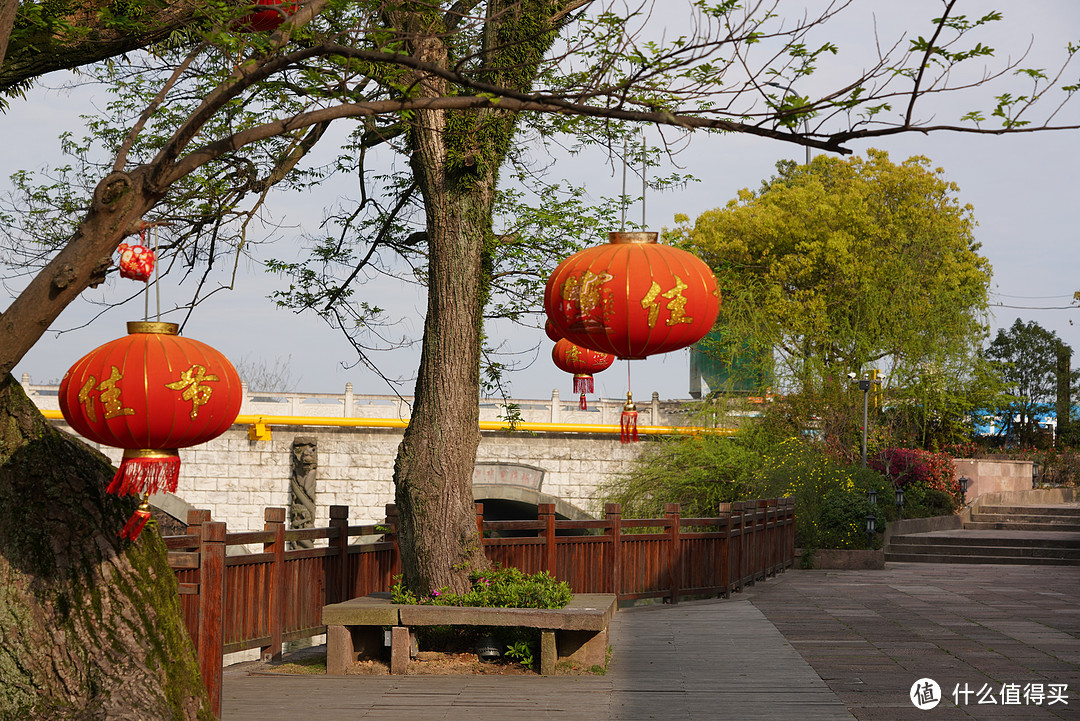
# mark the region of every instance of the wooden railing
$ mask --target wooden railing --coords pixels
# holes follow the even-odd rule
[[[171,567],[176,571],[184,620],[197,650],[201,670],[215,711],[219,716],[223,653],[259,648],[265,661],[280,657],[283,642],[322,634],[321,606],[388,589],[401,568],[394,533],[397,519],[395,506],[389,504],[384,524],[349,527],[347,506],[331,506],[329,527],[286,531],[284,508],[267,508],[264,531],[228,533],[224,523],[211,521],[209,511],[190,511],[187,536],[165,537]],[[553,504],[540,504],[537,521],[484,521],[482,504],[477,504],[477,522],[488,559],[532,573],[546,571],[569,584],[575,593],[615,593],[620,601],[659,597],[676,604],[684,596],[727,595],[792,565],[794,554],[794,508],[790,499],[770,499],[720,505],[717,518],[682,518],[678,504],[669,504],[662,519],[624,519],[618,504],[607,504],[603,520],[556,520]],[[228,555],[226,546],[262,544],[262,552]],[[286,550],[291,542],[324,539],[328,545],[313,548]]]

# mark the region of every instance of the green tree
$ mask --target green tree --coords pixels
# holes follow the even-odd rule
[[[942,394],[929,394],[928,375],[933,370],[937,386],[971,376],[977,349],[984,335],[990,265],[978,252],[971,207],[958,201],[958,188],[919,156],[897,165],[882,151],[870,150],[865,158],[846,160],[819,156],[808,166],[781,161],[778,174],[756,191],[744,190],[725,207],[702,214],[692,226],[685,224],[671,235],[701,255],[714,268],[725,299],[718,322],[736,344],[747,338],[774,351],[776,384],[785,392],[817,400],[794,414],[801,418],[843,410],[830,434],[853,425],[851,416],[861,409],[862,396],[851,391],[848,374],[861,375],[872,367],[883,371],[884,385],[907,403],[919,403],[931,413],[949,409]]]
[[[84,187],[63,177],[40,193],[28,187],[26,211],[5,219],[4,228],[27,229],[31,280],[4,312],[0,330],[0,373],[6,374],[76,296],[105,277],[114,248],[145,221],[174,223],[174,239],[165,252],[199,270],[244,244],[246,224],[279,183],[307,187],[317,174],[303,163],[333,122],[353,122],[342,168],[369,182],[364,159],[372,147],[397,149],[409,160],[410,182],[391,185],[373,235],[346,221],[336,244],[320,245],[324,257],[354,253],[356,273],[378,252],[396,253],[415,263],[430,293],[413,414],[395,469],[407,583],[415,589],[464,588],[470,570],[484,562],[470,509],[484,306],[493,297],[495,259],[514,253],[522,242],[492,229],[499,171],[520,142],[525,119],[536,132],[568,134],[583,143],[609,141],[627,122],[744,133],[840,152],[848,141],[915,130],[998,132],[1078,125],[1053,120],[1056,110],[1027,126],[1033,101],[1060,91],[1065,99],[1075,90],[1052,75],[1007,62],[985,80],[1003,83],[985,109],[1001,126],[987,129],[977,112],[933,127],[913,114],[928,95],[971,87],[949,72],[993,53],[972,36],[1001,14],[971,18],[955,13],[953,1],[894,53],[814,99],[770,89],[806,77],[838,49],[831,41],[812,45],[809,35],[834,12],[791,22],[768,9],[694,0],[689,7],[696,32],[662,42],[652,19],[592,0],[310,0],[278,32],[238,37],[233,27],[248,3],[199,4],[199,14],[164,44],[108,67],[113,88],[141,87],[148,97],[123,127],[98,126],[104,142],[89,149],[66,146],[97,171]],[[130,546],[115,539],[115,521],[131,508],[100,492],[100,473],[61,453],[9,376],[0,399],[0,486],[25,500],[21,525],[6,515],[0,525],[0,571],[11,590],[0,602],[6,658],[49,658],[50,664],[0,663],[2,714],[10,718],[193,717],[207,710],[192,682],[190,649],[167,630],[180,627],[172,577],[160,542],[149,533]],[[5,57],[38,63],[13,82],[72,64],[52,59],[41,38],[20,28],[40,27],[86,49],[105,25],[119,25],[117,2],[85,14],[78,3],[22,1],[9,34],[8,13],[0,11],[0,39],[9,40]],[[351,293],[355,272],[313,290],[312,305],[361,325],[369,309]],[[419,204],[420,229],[407,234],[394,210]],[[72,634],[52,644],[73,617],[106,632]],[[78,544],[58,530],[80,518]],[[124,17],[159,5],[132,0]],[[124,51],[115,48],[75,59],[74,64]],[[1017,78],[1029,88],[1018,103]],[[52,199],[55,215],[38,213]],[[142,603],[143,590],[161,603]]]
[[[1063,352],[1071,355],[1071,349],[1053,332],[1032,321],[1025,322],[1017,318],[1009,329],[998,329],[997,334],[986,350],[986,356],[994,364],[1005,384],[1007,396],[1002,403],[991,409],[997,417],[996,434],[1005,442],[1028,446],[1035,445],[1039,423],[1052,414],[1059,390],[1058,359]],[[1080,372],[1073,371],[1067,381],[1075,394]]]

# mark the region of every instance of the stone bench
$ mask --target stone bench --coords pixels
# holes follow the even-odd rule
[[[609,623],[618,605],[614,594],[578,594],[562,609],[489,608],[392,604],[386,594],[375,594],[322,607],[322,620],[327,628],[327,674],[341,675],[358,659],[379,657],[384,647],[384,627],[391,627],[391,674],[404,674],[409,663],[410,627],[444,625],[518,627],[541,629],[540,673],[544,675],[554,675],[558,661],[567,661],[587,667],[606,667]]]

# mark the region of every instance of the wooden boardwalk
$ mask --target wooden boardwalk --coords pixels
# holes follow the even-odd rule
[[[223,697],[223,721],[352,721],[356,719],[447,721],[564,719],[568,721],[722,719],[750,721],[757,719],[791,719],[828,721],[853,718],[824,682],[762,614],[746,600],[713,600],[625,609],[616,614],[612,627],[613,659],[608,674],[601,677],[464,676],[444,677],[393,677],[251,676],[235,671],[226,674]]]

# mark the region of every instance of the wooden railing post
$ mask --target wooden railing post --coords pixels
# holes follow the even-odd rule
[[[340,505],[330,505],[329,510],[329,526],[333,529],[337,529],[337,533],[330,538],[330,545],[336,550],[338,577],[333,585],[336,602],[342,602],[350,599],[350,586],[348,572],[348,506]]]
[[[186,519],[187,527],[186,534],[200,538],[202,532],[201,528],[204,523],[210,522],[211,518],[211,512],[207,509],[188,509]],[[195,613],[197,619],[203,600],[202,588],[200,584],[198,592],[195,596],[195,604],[196,608]],[[188,629],[191,633],[193,643],[198,650],[199,635],[199,625],[196,619],[195,629]]]
[[[200,524],[200,583],[198,656],[202,678],[208,692],[212,710],[218,718],[221,714],[221,690],[223,675],[224,629],[224,587],[226,524],[222,522],[207,522]]]
[[[282,642],[284,617],[285,580],[284,565],[285,541],[284,537],[286,512],[286,508],[265,508],[264,513],[264,530],[274,532],[274,541],[264,544],[263,553],[273,553],[273,560],[268,573],[267,614],[270,636],[270,645],[261,647],[261,657],[264,662],[280,661],[282,652]]]
[[[622,564],[621,529],[621,505],[616,503],[606,503],[605,508],[605,518],[609,525],[611,536],[611,548],[607,588],[606,592],[614,593],[619,601],[622,588],[621,575]]]
[[[738,593],[743,591],[745,575],[744,568],[744,551],[746,539],[746,529],[745,516],[743,512],[743,502],[738,501],[731,504],[731,523],[730,528],[734,539],[731,544],[731,566],[733,574],[733,587]]]
[[[782,555],[780,543],[780,531],[778,507],[778,498],[767,499],[767,538],[768,542],[767,549],[767,575],[774,576],[778,573],[778,569]]]
[[[393,543],[393,554],[390,566],[390,578],[387,580],[386,587],[387,592],[393,584],[393,579],[401,573],[401,562],[400,551],[397,541],[397,532],[399,525],[398,510],[395,504],[389,503],[384,506],[386,514],[384,524],[390,530],[384,534],[384,540]]]
[[[665,516],[669,523],[668,586],[670,593],[670,603],[674,604],[678,603],[681,577],[681,547],[680,524],[680,505],[676,503],[667,503],[665,507]]]
[[[718,580],[723,587],[722,596],[730,599],[732,584],[731,561],[731,503],[720,503],[718,509],[718,522],[722,527],[717,529],[722,535],[718,556],[720,564],[718,571]]]
[[[757,531],[755,560],[756,558],[755,579],[765,580],[767,576],[768,527],[768,504],[766,499],[757,499],[756,504]]]
[[[557,563],[554,504],[541,502],[538,506],[538,518],[546,523],[543,532],[545,540],[544,565],[546,570],[553,578],[557,578]]]

